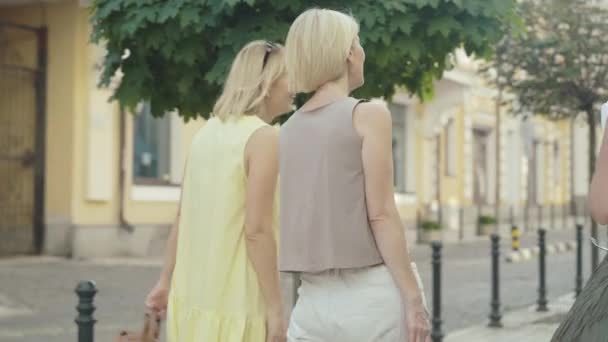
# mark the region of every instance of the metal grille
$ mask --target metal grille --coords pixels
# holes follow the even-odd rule
[[[42,227],[42,200],[43,150],[44,133],[41,129],[44,123],[40,121],[44,106],[42,93],[44,76],[38,64],[44,59],[39,59],[41,38],[39,29],[22,27],[0,22],[0,236],[0,255],[26,254],[39,251]]]

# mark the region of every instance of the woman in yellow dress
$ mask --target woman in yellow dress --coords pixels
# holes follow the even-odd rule
[[[277,342],[285,340],[286,328],[277,267],[277,259],[275,191],[278,174],[278,130],[269,124],[276,116],[291,110],[293,97],[287,89],[283,50],[279,45],[263,41],[255,41],[248,44],[237,54],[225,83],[223,92],[215,104],[211,118],[194,137],[185,170],[179,211],[168,240],[165,261],[159,280],[146,299],[146,306],[158,312],[167,314],[167,341],[172,342]]]

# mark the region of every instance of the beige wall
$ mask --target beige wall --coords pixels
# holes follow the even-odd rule
[[[545,165],[551,161],[552,168],[556,162],[559,164],[559,175],[553,175],[553,177],[559,177],[559,179],[552,178],[553,184],[546,184],[545,200],[547,203],[560,204],[567,204],[570,200],[570,156],[571,152],[570,147],[570,131],[569,120],[551,121],[545,120],[545,127],[554,133],[550,142],[546,147],[546,152]],[[556,161],[553,160],[553,144],[555,141],[559,144],[560,158]],[[547,167],[546,176],[548,180],[551,170]]]
[[[561,158],[560,162],[561,176],[560,181],[561,187],[558,200],[558,204],[565,204],[570,201],[571,185],[571,157],[571,141],[569,120],[565,119],[556,123],[559,132],[559,136],[558,140],[560,147]]]

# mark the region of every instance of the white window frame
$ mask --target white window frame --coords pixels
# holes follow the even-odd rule
[[[181,192],[181,188],[176,186],[167,186],[145,185],[133,185],[131,193],[131,199],[135,201],[148,202],[178,202],[180,198]]]

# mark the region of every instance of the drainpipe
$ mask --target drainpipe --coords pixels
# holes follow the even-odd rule
[[[126,124],[127,116],[124,110],[121,108],[120,112],[119,145],[119,158],[120,162],[119,181],[119,201],[118,205],[119,211],[119,227],[129,233],[134,233],[134,226],[129,223],[125,217],[126,187],[127,168],[126,157]]]

